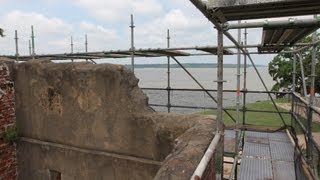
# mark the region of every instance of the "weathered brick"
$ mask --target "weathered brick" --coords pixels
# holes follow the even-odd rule
[[[9,76],[9,68],[4,64],[0,64],[0,88],[7,94],[0,94],[0,137],[2,136],[6,129],[9,127],[15,126],[15,111],[13,82],[11,80]],[[1,138],[0,139],[0,158],[1,156],[0,163],[0,179],[16,179],[17,175],[17,170],[16,149],[14,146],[7,143]]]

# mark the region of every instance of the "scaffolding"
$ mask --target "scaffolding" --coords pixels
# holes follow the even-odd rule
[[[208,46],[182,47],[174,48],[170,47],[170,30],[167,31],[167,48],[160,48],[136,49],[134,42],[134,22],[133,15],[131,15],[131,47],[127,50],[116,50],[93,52],[88,52],[88,45],[87,34],[85,38],[85,52],[73,52],[73,41],[71,37],[71,53],[37,55],[35,51],[34,31],[32,26],[31,42],[29,40],[29,56],[20,56],[18,46],[18,35],[15,31],[16,55],[6,57],[20,61],[27,61],[31,59],[47,58],[51,60],[89,60],[94,63],[101,59],[108,59],[131,58],[131,71],[135,71],[135,57],[142,57],[150,58],[157,57],[167,57],[167,88],[143,88],[144,90],[167,91],[167,104],[149,104],[155,107],[165,107],[169,113],[174,108],[209,109],[217,109],[217,125],[214,138],[191,179],[213,179],[216,174],[209,173],[211,168],[215,168],[224,179],[223,172],[224,156],[229,156],[233,158],[232,166],[232,172],[229,179],[237,179],[239,162],[245,143],[246,132],[252,131],[265,132],[274,132],[287,129],[295,143],[294,149],[296,161],[302,162],[294,169],[306,169],[309,174],[300,174],[297,178],[311,177],[317,179],[320,172],[319,156],[320,152],[320,146],[314,139],[312,132],[312,120],[314,116],[320,116],[320,112],[315,106],[315,81],[316,47],[320,42],[313,34],[313,42],[309,44],[296,42],[320,28],[320,21],[318,17],[308,19],[268,20],[253,22],[245,22],[241,20],[315,14],[320,13],[320,2],[299,0],[283,2],[279,0],[273,1],[269,0],[253,1],[247,4],[240,1],[230,5],[224,4],[220,1],[210,0],[206,3],[200,0],[190,0],[217,29],[217,46]],[[291,92],[273,92],[269,90],[251,56],[253,54],[277,54],[281,52],[291,54],[293,58],[292,86]],[[178,59],[182,57],[199,56],[213,56],[217,56],[217,89],[206,89]],[[296,62],[304,63],[300,53],[310,48],[313,49],[311,77],[310,100],[307,101],[295,92],[296,84]],[[171,94],[175,91],[204,92],[210,99],[216,103],[218,107],[192,106],[176,105],[172,103]],[[224,90],[223,65],[223,59],[224,55],[237,55],[237,85],[235,90]],[[260,127],[248,124],[246,114],[248,112],[277,113],[282,123],[282,127],[275,129],[271,127]],[[200,89],[179,89],[171,87],[171,62],[177,63],[198,85]],[[271,111],[252,109],[247,109],[246,102],[248,93],[256,93],[268,95],[276,111]],[[228,127],[235,131],[235,138],[234,153],[224,152],[224,139],[226,135],[222,117],[224,111],[234,123],[234,127]],[[247,69],[248,59],[263,84],[265,91],[248,91],[247,86]],[[285,94],[291,97],[291,112],[280,111],[274,100],[273,94]],[[247,28],[263,28],[261,44],[247,45]],[[223,103],[223,93],[236,93],[236,108],[224,108]],[[307,146],[305,155],[299,144],[296,132],[303,134]],[[241,61],[243,55],[243,72],[243,89],[240,89]],[[227,30],[238,29],[238,39],[234,38]],[[233,44],[232,46],[224,46],[223,41],[225,35]],[[291,123],[287,124],[282,115],[291,115]],[[245,29],[243,44],[241,40],[241,29]],[[294,47],[293,51],[283,51],[288,47]],[[231,111],[236,111],[236,117],[232,116]],[[240,93],[243,96],[241,107]],[[217,93],[217,97],[212,96],[213,92]],[[248,50],[256,48],[256,52]],[[219,166],[219,171],[213,166]],[[308,164],[306,168],[301,164]],[[230,50],[235,48],[237,52]],[[242,112],[242,123],[240,116]]]
[[[242,1],[229,1],[225,2],[214,0],[210,0],[205,2],[200,0],[190,0],[216,28],[218,32],[218,47],[223,48],[222,33],[237,46],[239,50],[238,55],[242,51],[249,60],[255,69],[266,91],[269,92],[267,87],[254,63],[250,53],[227,31],[228,29],[251,28],[263,28],[262,44],[258,49],[259,53],[281,52],[286,47],[290,47],[303,37],[315,31],[320,27],[316,16],[312,19],[304,21],[297,21],[293,19],[287,21],[271,22],[267,21],[256,23],[248,23],[228,24],[228,21],[263,18],[267,18],[298,15],[310,15],[319,13],[319,2],[311,1],[275,1],[265,0],[244,2]],[[300,158],[306,161],[310,168],[308,175],[304,174],[296,174],[296,178],[301,179],[312,176],[316,180],[319,172],[316,172],[314,166],[313,149],[317,149],[317,157],[319,157],[319,151],[318,146],[315,142],[312,135],[312,119],[315,94],[314,94],[316,55],[316,33],[314,33],[312,47],[313,51],[312,56],[311,75],[310,98],[309,102],[303,103],[309,107],[306,110],[307,114],[306,116],[307,122],[304,127],[302,123],[299,123],[306,140],[306,156],[304,156],[299,146],[297,140],[295,140],[295,145]],[[252,168],[256,166],[264,167],[256,170],[262,174],[262,178],[273,179],[272,172],[266,172],[267,166],[271,167],[271,164],[267,165],[261,160],[256,159],[250,162],[244,157],[241,168],[248,172],[242,172],[239,179],[252,179],[257,178],[252,171],[248,171],[248,167],[245,169],[246,165]],[[218,79],[218,109],[217,121],[222,123],[221,111],[222,113],[223,81],[222,76],[219,76],[223,70],[223,56],[218,56]],[[242,140],[238,139],[239,124],[238,120],[235,126],[236,138],[234,161],[232,171],[229,179],[237,179],[238,160],[241,156],[237,148],[241,141],[244,153],[248,151],[248,147],[243,147],[246,143]],[[268,94],[283,123],[283,129],[291,129],[290,133],[296,138],[295,129],[292,125],[287,125],[274,100],[270,93]],[[299,122],[295,112],[293,111],[294,105],[292,105],[291,115],[293,116],[293,122]],[[204,174],[194,174],[193,179],[202,178]],[[294,103],[297,96],[293,90],[292,95],[292,102]],[[272,165],[272,168],[279,172],[280,167]],[[317,165],[317,169],[319,169],[319,159],[316,159]],[[293,72],[293,80],[295,77],[296,72]],[[221,179],[223,179],[223,173],[221,173]],[[257,149],[261,151],[262,146]],[[260,137],[258,140],[262,140]]]

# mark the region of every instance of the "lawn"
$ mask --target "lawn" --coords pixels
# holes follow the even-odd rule
[[[270,127],[279,128],[283,126],[283,123],[278,113],[253,112],[246,112],[246,124],[253,125],[262,126],[266,126]],[[276,109],[273,105],[271,101],[258,101],[256,102],[247,104],[246,108],[249,110],[255,110],[272,111],[276,111]],[[226,126],[235,125],[235,124],[228,115],[224,112],[223,113],[223,121]],[[291,115],[289,114],[282,114],[282,116],[284,120],[287,125],[291,125]],[[201,112],[201,114],[208,115],[216,115],[217,110],[206,110],[208,111]],[[313,132],[320,132],[320,124],[318,123],[313,123]],[[289,103],[288,99],[283,98],[281,99],[275,99],[276,104],[277,103]],[[232,115],[234,119],[236,119],[237,115],[236,111],[233,111],[229,110],[228,112]],[[240,110],[240,124],[242,124],[243,114]],[[277,108],[282,112],[289,112],[286,110],[281,108]],[[228,107],[226,108],[234,109],[237,107],[233,106],[232,107]],[[242,104],[241,107],[239,108],[242,108]]]

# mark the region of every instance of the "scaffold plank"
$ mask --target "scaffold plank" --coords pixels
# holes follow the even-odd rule
[[[284,132],[267,133],[263,132],[259,132],[245,131],[245,140],[243,152],[241,161],[238,173],[238,179],[241,180],[272,179],[282,180],[291,179],[295,179],[294,156],[294,148],[289,139],[288,135]]]

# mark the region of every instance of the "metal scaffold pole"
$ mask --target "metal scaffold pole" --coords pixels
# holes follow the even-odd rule
[[[217,132],[220,133],[224,131],[223,126],[222,116],[223,110],[223,82],[224,84],[223,75],[223,31],[220,29],[218,29],[218,43],[217,56],[218,60],[217,69]],[[221,148],[220,146],[221,150],[221,179],[223,179],[223,158],[224,154],[223,141],[224,137],[222,135]]]
[[[310,80],[311,78],[310,89],[309,107],[308,114],[308,119],[307,132],[308,142],[307,153],[307,157],[310,162],[309,162],[312,168],[313,166],[313,161],[312,150],[313,148],[311,143],[312,133],[312,126],[313,112],[312,107],[314,106],[315,102],[315,82],[316,74],[315,70],[316,66],[316,60],[317,46],[315,43],[317,40],[317,34],[316,30],[313,34],[312,39],[313,44],[312,51],[312,58],[311,69],[311,73]],[[314,17],[317,18],[317,16]]]
[[[305,97],[307,96],[307,92],[305,78],[304,67],[303,60],[301,54],[299,56],[300,68],[301,72],[301,76],[303,87],[303,96]]]
[[[217,69],[217,107],[217,130],[218,132],[223,131],[222,113],[223,103],[223,63],[223,34],[222,30],[218,30],[218,43],[217,56],[218,60]]]
[[[85,36],[85,52],[88,52],[88,44],[87,33]]]
[[[223,31],[223,34],[238,48],[240,48],[243,53],[246,54],[258,76],[266,91],[269,91],[268,88],[265,83],[252,58],[248,52],[244,50],[244,49],[233,37],[228,31]],[[208,19],[210,21],[216,26],[217,30],[221,31],[223,28],[224,27],[220,25],[217,19],[212,18],[211,14],[207,10],[206,4],[203,1],[199,0],[190,0]],[[270,93],[268,94],[271,100],[273,105],[277,111],[281,119],[281,120],[285,127],[286,125],[286,124],[283,117],[279,112],[279,108],[277,107],[275,102],[273,98]]]
[[[34,29],[32,25],[31,28],[31,36],[32,50],[32,56],[34,60],[35,58],[35,42]]]
[[[240,120],[240,85],[241,69],[240,71],[241,63],[241,52],[239,48],[238,47],[237,62],[237,80],[236,95],[237,93],[236,102],[236,110],[237,114],[236,118],[235,137],[236,137],[235,142],[235,153],[237,156],[238,151],[239,139],[239,128],[238,128]],[[241,29],[238,29],[238,43],[241,44]],[[241,21],[237,22],[240,23],[241,23]]]
[[[243,85],[243,115],[242,119],[243,119],[242,125],[245,125],[246,123],[246,103],[247,87],[247,57],[245,53],[244,56],[244,68]],[[245,29],[244,36],[244,45],[246,46],[247,44],[247,38],[248,32],[247,34],[247,29]],[[245,49],[245,51],[247,51],[246,47]]]
[[[131,67],[134,74],[134,58],[135,54],[134,39],[134,27],[135,29],[134,22],[134,18],[132,14],[131,15],[131,26],[130,24],[131,32]]]
[[[73,43],[73,37],[71,35],[71,45],[70,43],[71,47],[71,53],[73,53],[73,48],[74,44]]]
[[[29,39],[29,54],[31,57],[32,53],[31,41]]]
[[[71,35],[71,45],[70,43],[71,47],[71,54],[73,54],[73,50],[74,46],[73,41],[73,37]],[[72,62],[75,60],[71,59]]]
[[[295,122],[293,115],[294,111],[294,105],[295,99],[294,99],[295,97],[293,93],[295,92],[296,88],[296,65],[297,57],[296,53],[292,53],[293,57],[293,61],[292,64],[293,68],[292,79],[292,87],[291,91],[292,91],[291,113],[292,113],[291,118],[291,125],[294,129],[295,125],[294,121]],[[295,52],[295,47],[294,50]]]
[[[18,33],[16,29],[15,32],[15,42],[16,54],[15,54],[16,56],[16,60],[19,61],[19,54],[18,41]]]
[[[88,50],[88,45],[87,34],[85,34],[85,51],[87,54]],[[88,61],[88,59],[85,60]]]
[[[170,57],[190,76],[188,77],[191,77],[201,89],[202,90],[216,103],[218,103],[217,99],[213,97],[213,95],[198,81],[184,66],[173,56]],[[233,122],[236,122],[235,118],[227,111],[228,110],[222,107],[223,110]]]
[[[167,105],[168,113],[170,113],[171,109],[171,99],[170,94],[171,90],[170,92],[171,87],[170,78],[170,56],[168,56],[167,59],[167,96],[168,100]],[[170,31],[168,28],[167,33],[167,48],[170,48]]]

